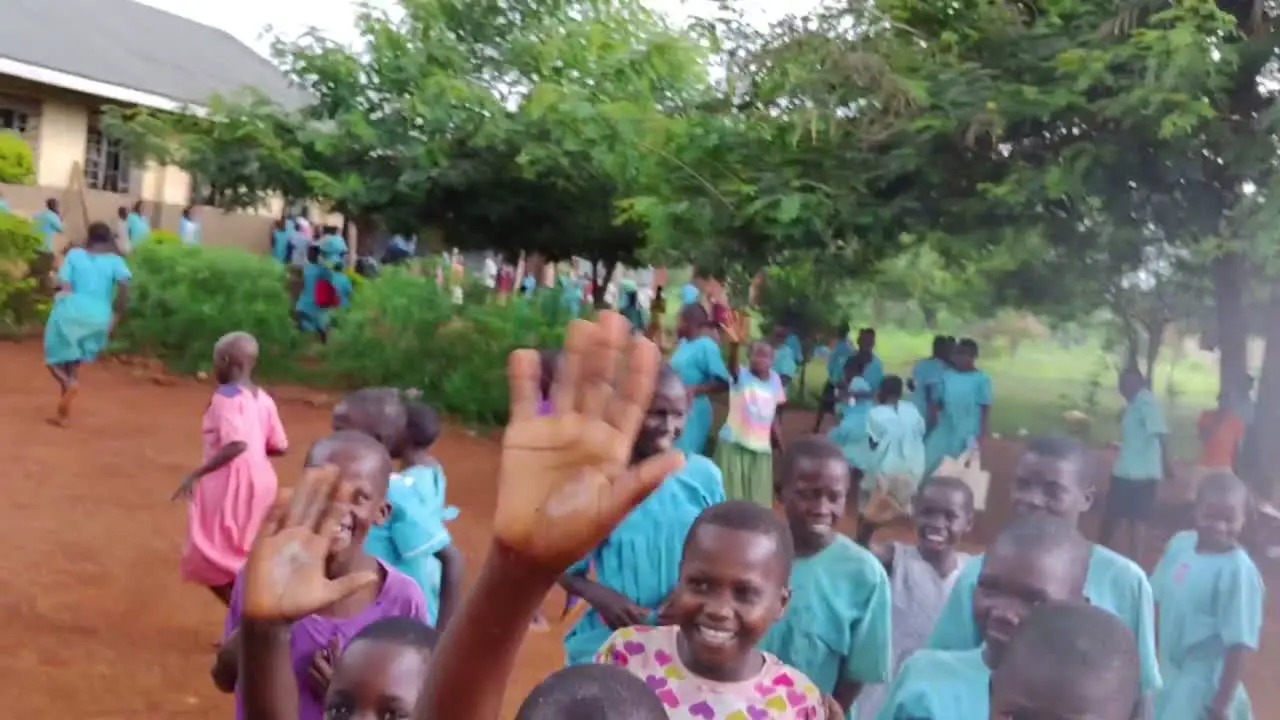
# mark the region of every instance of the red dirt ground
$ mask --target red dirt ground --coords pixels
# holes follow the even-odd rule
[[[0,345],[0,419],[11,481],[22,484],[0,508],[0,520],[16,541],[0,561],[0,615],[9,629],[9,652],[0,656],[0,675],[9,689],[6,714],[14,717],[177,718],[220,720],[231,716],[231,701],[214,690],[208,676],[214,642],[220,637],[223,613],[208,592],[180,583],[177,564],[185,527],[185,508],[167,500],[178,480],[199,461],[199,421],[211,388],[185,380],[158,383],[142,370],[114,364],[86,369],[75,427],[61,431],[44,423],[55,401],[54,385],[43,369],[38,345]],[[489,541],[497,456],[495,442],[450,429],[437,450],[450,478],[450,501],[463,509],[452,530],[474,571]],[[301,452],[327,430],[328,409],[315,404],[316,393],[281,390],[276,393],[294,451],[278,464],[285,484],[297,471]],[[1280,670],[1280,614],[1272,602],[1263,653],[1250,664],[1250,689],[1259,718],[1280,708],[1280,689],[1263,681]],[[510,712],[539,680],[562,664],[558,633],[530,636],[506,702]],[[997,478],[1007,477],[1017,449],[1010,445],[995,445],[985,461]],[[797,434],[807,431],[812,417],[796,412],[787,423]]]

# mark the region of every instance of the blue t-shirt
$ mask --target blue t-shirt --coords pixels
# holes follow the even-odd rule
[[[684,285],[681,291],[681,298],[682,306],[686,306],[697,302],[700,296],[700,292],[696,285],[689,283]]]
[[[52,252],[54,248],[54,239],[57,234],[64,232],[63,224],[59,215],[51,210],[46,209],[37,215],[34,219],[36,229],[44,238],[46,252]]]
[[[150,223],[137,212],[132,212],[127,215],[126,224],[130,242],[135,246],[145,242],[151,234],[151,230]]]
[[[987,667],[984,656],[985,649],[981,647],[962,651],[920,650],[905,661],[890,687],[887,700],[876,720],[986,720],[989,716],[989,701],[991,670]]]
[[[1133,481],[1158,481],[1164,476],[1162,447],[1161,443],[1168,430],[1164,414],[1156,398],[1150,390],[1144,389],[1135,395],[1126,408],[1121,421],[1121,442],[1112,473],[1115,477]]]

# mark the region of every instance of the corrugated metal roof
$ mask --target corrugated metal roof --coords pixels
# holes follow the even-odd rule
[[[305,102],[306,95],[292,86],[277,68],[229,33],[129,0],[0,0],[0,57],[203,106],[214,94],[231,95],[247,87],[256,88],[281,104],[297,106]]]

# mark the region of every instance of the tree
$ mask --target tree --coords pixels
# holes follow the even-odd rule
[[[30,147],[22,137],[15,133],[6,131],[0,131],[0,183],[27,185],[32,184],[35,179],[35,170],[33,153]]]

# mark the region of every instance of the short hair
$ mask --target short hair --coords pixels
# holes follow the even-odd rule
[[[876,337],[876,330],[871,327],[863,327],[859,329],[858,334],[859,336],[863,336]]]
[[[956,342],[957,349],[964,350],[969,352],[976,357],[979,353],[979,346],[976,340],[969,338],[962,338]]]
[[[1139,652],[1133,632],[1120,618],[1105,610],[1085,603],[1053,602],[1036,606],[1009,643],[1002,661],[993,673],[993,683],[1002,680],[1030,687],[1030,695],[1059,697],[1064,695],[1077,698],[1094,709],[1105,703],[1115,703],[1127,714],[1140,701]]]
[[[368,454],[386,469],[385,477],[380,489],[385,491],[393,467],[391,458],[386,447],[372,436],[358,430],[342,430],[334,433],[315,442],[308,451],[304,463],[304,467],[317,467],[330,463],[331,457],[342,449],[349,448],[360,454]],[[384,474],[379,472],[380,477]]]
[[[555,672],[544,680],[527,696],[517,712],[516,720],[667,720],[666,709],[653,690],[640,678],[619,667],[612,665],[587,664],[567,667]]]
[[[938,335],[933,338],[932,345],[932,350],[935,355],[941,352],[947,348],[951,341],[946,335]]]
[[[439,416],[433,408],[423,403],[415,401],[405,402],[406,420],[405,432],[409,447],[420,448],[430,448],[438,439],[442,430]]]
[[[1016,518],[997,535],[988,548],[988,558],[995,551],[1014,551],[1018,553],[1042,556],[1055,556],[1063,568],[1077,573],[1082,587],[1087,574],[1092,546],[1082,535],[1073,523],[1063,518],[1035,515]]]
[[[790,481],[800,460],[811,460],[819,462],[838,462],[847,466],[847,459],[842,448],[826,436],[817,434],[800,437],[787,443],[780,462],[777,483],[779,489]]]
[[[939,488],[955,492],[961,496],[963,509],[971,516],[975,513],[975,499],[972,487],[961,479],[950,476],[935,476],[925,480],[917,490],[916,495],[918,497],[931,488]]]
[[[343,429],[356,429],[372,435],[382,442],[390,442],[404,430],[407,419],[407,412],[404,397],[398,389],[387,387],[370,387],[357,390],[344,397],[335,408],[334,415],[344,412],[349,415],[355,427]]]
[[[699,303],[691,303],[684,306],[680,311],[680,322],[692,329],[700,329],[713,325],[714,323],[712,318],[705,308]]]
[[[402,646],[427,653],[435,649],[439,639],[439,632],[434,628],[418,620],[406,617],[384,617],[367,626],[354,636],[351,642],[365,640],[385,642]]]
[[[1039,436],[1032,439],[1026,446],[1025,453],[1037,455],[1061,462],[1075,463],[1079,468],[1080,486],[1087,490],[1094,487],[1096,483],[1093,473],[1092,457],[1088,446],[1075,438],[1054,435],[1056,436]]]
[[[784,576],[789,577],[795,554],[793,539],[788,526],[774,511],[750,501],[731,500],[707,508],[695,520],[686,537],[683,552],[686,553],[698,531],[703,527],[712,526],[758,534],[772,538],[776,547],[778,558],[783,567]]]
[[[1216,469],[1206,474],[1201,481],[1196,494],[1197,501],[1210,495],[1216,495],[1233,499],[1239,498],[1247,502],[1249,491],[1247,485],[1233,472],[1227,469]]]
[[[881,380],[880,395],[887,398],[902,398],[905,389],[903,379],[897,375],[887,375]]]
[[[110,227],[105,223],[98,221],[90,224],[87,230],[86,247],[105,244],[114,244],[114,234]]]

